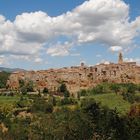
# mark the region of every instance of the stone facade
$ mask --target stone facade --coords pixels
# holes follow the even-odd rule
[[[68,67],[57,69],[53,69],[37,71],[33,71],[15,72],[11,74],[8,81],[7,82],[8,87],[12,89],[18,89],[19,85],[19,80],[32,81],[34,81],[33,82],[35,86],[35,90],[39,90],[37,89],[43,90],[45,86],[46,87],[51,91],[57,91],[58,88],[62,82],[64,82],[71,93],[75,93],[80,90],[82,89],[86,89],[91,88],[96,85],[103,82],[122,83],[140,83],[140,66],[136,65],[136,63],[134,62],[122,62],[117,64],[113,63],[107,64],[101,64],[89,67],[82,64],[81,66],[75,66],[68,68]]]

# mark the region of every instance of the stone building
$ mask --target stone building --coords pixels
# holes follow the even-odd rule
[[[120,51],[119,56],[118,63],[121,64],[123,63],[123,56],[121,52]]]
[[[53,69],[37,71],[33,71],[15,72],[11,74],[7,83],[10,89],[18,89],[19,87],[19,80],[29,81],[33,81],[33,82],[35,86],[35,90],[43,90],[45,86],[46,87],[51,91],[57,91],[58,88],[63,81],[66,85],[69,91],[73,94],[82,89],[86,89],[91,88],[96,85],[103,82],[120,83],[140,83],[140,66],[136,65],[136,62],[123,62],[123,58],[122,53],[120,53],[118,63],[102,64],[104,63],[97,65],[88,67],[83,64],[79,66],[68,67],[57,69]]]

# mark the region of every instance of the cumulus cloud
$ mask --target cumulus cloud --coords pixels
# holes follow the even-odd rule
[[[0,65],[6,65],[7,63],[7,62],[6,58],[2,55],[0,57]]]
[[[24,36],[20,36],[17,28],[14,23],[10,22],[12,21],[7,20],[2,16],[0,16],[0,54],[4,56],[1,60],[1,65],[5,64],[8,58],[10,62],[12,58],[13,62],[16,59],[22,60],[29,61],[33,59],[39,54],[42,48],[43,45],[44,44],[37,41],[33,41],[30,39],[26,40],[25,41]],[[6,61],[2,61],[4,59]],[[30,59],[31,57],[32,59]]]
[[[69,51],[72,46],[72,43],[66,42],[63,44],[62,44],[59,42],[53,46],[49,47],[47,50],[47,54],[50,54],[52,56],[65,56],[69,55]]]
[[[108,49],[113,52],[118,52],[122,51],[122,47],[120,46],[112,46]]]
[[[37,63],[41,63],[43,61],[42,58],[37,57],[37,59],[36,57],[34,62]]]
[[[130,21],[129,12],[129,6],[121,0],[89,0],[78,6],[74,9],[61,15],[54,17],[50,17],[47,13],[40,11],[28,13],[24,13],[16,16],[14,21],[12,22],[8,20],[4,17],[0,15],[0,54],[6,55],[4,54],[14,55],[17,57],[21,58],[23,57],[29,60],[38,62],[42,62],[44,60],[40,56],[42,49],[46,49],[46,55],[57,56],[66,56],[71,54],[72,47],[75,46],[85,45],[87,43],[91,43],[95,42],[104,44],[109,47],[111,51],[115,52],[123,50],[125,48],[130,47],[133,43],[134,38],[139,35],[140,31],[140,17],[137,17],[134,21]],[[60,38],[65,36],[66,40]]]

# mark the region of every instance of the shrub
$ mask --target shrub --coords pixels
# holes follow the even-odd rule
[[[110,84],[108,83],[103,83],[101,84],[100,84],[95,87],[88,92],[91,94],[100,94],[109,93],[111,91],[110,86]]]
[[[44,98],[40,97],[36,97],[36,99],[35,97],[33,103],[31,107],[31,111],[35,113],[40,112],[47,113],[51,113],[53,110],[53,104],[51,102],[47,102]]]
[[[27,88],[24,86],[20,88],[20,90],[22,94],[22,95],[26,95],[27,93]]]
[[[140,116],[140,104],[133,104],[130,109],[129,114],[129,116]]]
[[[62,83],[59,88],[59,91],[65,93],[63,92],[67,91],[67,88],[65,84],[63,83]]]
[[[119,93],[120,89],[120,85],[118,84],[111,84],[110,89],[111,87],[111,90],[117,94]]]
[[[25,83],[25,81],[21,79],[20,81],[19,79],[19,87],[22,94],[25,95],[28,93],[26,92],[33,92],[34,91],[33,86],[33,81],[29,81],[28,83]]]
[[[49,90],[48,92],[48,88],[45,87],[43,90],[44,95],[45,94],[48,94]]]
[[[130,92],[126,93],[123,93],[122,95],[124,100],[129,101],[127,102],[134,103],[135,101],[135,94],[133,93],[128,93]]]
[[[86,90],[84,89],[81,90],[77,93],[81,96],[87,96],[88,94]]]
[[[6,84],[9,76],[11,74],[7,72],[0,72],[0,88],[6,88]]]
[[[135,101],[139,103],[140,103],[140,96],[139,95],[135,95]]]
[[[16,106],[22,108],[27,107],[31,107],[32,102],[31,101],[31,100],[25,97],[21,97],[20,99],[16,104]]]
[[[137,85],[137,89],[140,93],[140,84]]]
[[[62,93],[63,93],[64,97],[69,97],[70,95],[70,94],[65,84],[66,83],[62,83],[59,88],[58,91]]]
[[[75,99],[71,98],[65,98],[61,99],[61,105],[69,105],[67,104],[72,105],[77,104],[77,101]]]
[[[53,104],[49,102],[47,102],[45,108],[45,113],[52,113],[53,111]]]
[[[33,86],[34,88],[33,81],[29,81],[26,85],[27,92],[33,92],[34,90],[34,89]]]
[[[53,104],[54,107],[56,104],[56,100],[54,96],[49,96],[48,98],[48,102],[52,104]]]
[[[64,95],[64,97],[69,97],[70,95],[69,91],[68,90],[63,93]]]

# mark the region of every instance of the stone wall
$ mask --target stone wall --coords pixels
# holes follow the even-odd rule
[[[57,91],[58,88],[62,82],[64,82],[71,93],[75,93],[81,89],[86,89],[91,88],[96,85],[103,82],[123,83],[127,83],[129,82],[136,83],[140,83],[140,67],[135,64],[137,63],[133,62],[123,62],[125,63],[117,64],[112,63],[110,64],[101,64],[93,66],[88,67],[83,65],[75,67],[56,69],[43,70],[39,71],[34,71],[16,72],[11,74],[8,81],[7,80],[7,85],[12,89],[18,89],[19,85],[19,80],[21,79],[27,81],[33,81],[33,82],[35,86],[35,90],[39,90],[37,89],[43,90],[45,86],[46,87],[51,91]]]

